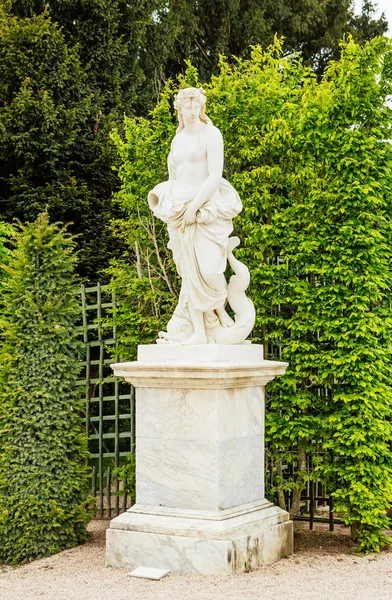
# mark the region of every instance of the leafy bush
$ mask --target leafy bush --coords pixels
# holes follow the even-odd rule
[[[167,177],[166,157],[170,148],[170,141],[176,129],[170,110],[170,99],[171,89],[168,83],[164,96],[153,112],[152,121],[140,118],[125,118],[126,140],[122,139],[118,132],[114,132],[112,137],[117,146],[121,161],[119,175],[124,185],[115,199],[127,216],[127,219],[112,219],[113,233],[128,250],[126,255],[131,254],[131,260],[113,261],[107,272],[111,276],[110,287],[116,292],[117,304],[115,319],[119,331],[117,353],[120,359],[129,359],[135,356],[137,345],[141,343],[151,343],[156,339],[158,331],[164,328],[174,309],[178,292],[177,277],[170,253],[167,248],[167,235],[165,225],[153,218],[146,202],[147,192],[154,187],[153,181],[162,181]]]
[[[113,472],[117,475],[119,480],[123,482],[122,489],[119,490],[118,495],[121,496],[127,495],[127,496],[132,506],[136,501],[136,456],[133,448],[133,454],[127,457],[125,461],[121,466],[116,468]]]
[[[19,228],[15,235],[15,248],[5,269],[8,275],[3,288],[3,311],[0,322],[0,335],[4,341],[1,348],[0,373],[0,560],[9,563],[17,563],[48,555],[80,543],[86,539],[86,526],[90,517],[86,463],[88,455],[82,420],[83,409],[75,384],[79,371],[80,344],[77,340],[76,321],[80,312],[75,292],[79,285],[73,274],[75,263],[74,240],[67,232],[50,223],[45,212],[35,222]]]
[[[243,245],[237,252],[251,270],[251,294],[258,313],[252,341],[264,343],[267,354],[291,363],[286,376],[270,385],[266,425],[267,442],[277,464],[276,479],[281,503],[283,489],[294,489],[293,516],[299,508],[299,495],[307,480],[306,464],[309,454],[322,453],[316,472],[334,494],[337,510],[341,511],[363,550],[378,550],[386,541],[380,530],[388,524],[384,513],[392,497],[391,456],[389,445],[391,438],[390,348],[391,338],[390,300],[392,164],[391,146],[388,142],[392,114],[385,101],[391,89],[391,41],[378,37],[362,47],[350,39],[342,45],[341,60],[330,65],[320,82],[297,56],[283,58],[279,40],[267,52],[255,47],[251,59],[231,65],[222,60],[220,74],[202,86],[207,90],[209,115],[222,132],[225,142],[225,175],[241,194],[245,209],[234,222]],[[158,105],[148,119],[127,119],[125,141],[115,136],[123,164],[119,172],[123,185],[117,200],[127,213],[128,221],[117,221],[114,228],[130,248],[126,260],[112,266],[113,281],[119,292],[122,284],[134,294],[119,321],[118,335],[123,341],[122,356],[134,352],[132,323],[137,325],[137,340],[144,339],[140,323],[148,324],[148,305],[136,295],[136,281],[142,274],[152,294],[164,300],[163,305],[170,309],[176,282],[166,248],[165,228],[153,222],[146,203],[146,192],[166,177],[166,157],[175,126],[171,106],[172,85],[169,81]],[[282,480],[280,457],[296,463],[297,475],[290,481]],[[178,82],[181,87],[198,84],[195,68],[189,68],[186,77]],[[155,237],[147,234],[155,227]]]

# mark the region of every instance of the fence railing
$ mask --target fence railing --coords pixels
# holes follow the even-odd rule
[[[80,332],[85,348],[85,356],[81,366],[81,373],[77,384],[85,401],[85,424],[90,453],[91,479],[91,491],[96,500],[97,516],[110,518],[119,514],[129,508],[131,501],[126,489],[126,481],[122,481],[116,471],[135,450],[135,405],[134,390],[131,385],[114,377],[109,364],[116,361],[116,329],[113,315],[116,309],[116,298],[108,291],[108,287],[99,284],[91,287],[80,286],[81,309]],[[308,481],[301,495],[301,514],[295,518],[309,521],[311,529],[316,521],[328,522],[332,532],[334,525],[333,502],[321,482]],[[279,358],[280,350],[278,345],[275,349],[269,348],[269,358]],[[290,510],[293,495],[286,491],[286,507]],[[286,475],[291,478],[293,466],[286,466]],[[266,473],[272,475],[272,468],[267,459]],[[318,515],[321,510],[322,516]]]
[[[85,356],[81,366],[80,378],[77,383],[85,400],[85,426],[89,443],[92,486],[92,493],[97,499],[97,516],[106,517],[117,515],[130,505],[126,492],[121,498],[119,494],[124,486],[116,471],[134,451],[135,437],[135,415],[134,390],[131,385],[114,377],[109,364],[116,361],[116,330],[112,315],[116,308],[116,301],[114,295],[109,293],[107,287],[98,284],[92,287],[81,286],[80,292],[81,300],[81,315],[80,332],[85,348]]]
[[[316,522],[329,524],[329,530],[334,531],[335,524],[340,524],[344,522],[337,518],[334,513],[333,497],[329,494],[325,483],[317,480],[311,479],[313,473],[313,460],[316,455],[320,458],[316,450],[313,455],[310,452],[305,459],[306,465],[305,469],[306,473],[306,480],[300,494],[300,508],[294,519],[300,521],[307,521],[311,530]],[[297,454],[295,448],[292,449],[292,454],[290,462],[284,460],[280,460],[278,456],[272,455],[266,447],[265,471],[266,473],[266,487],[275,503],[280,505],[288,511],[292,509],[294,502],[294,493],[292,486],[299,471],[298,467],[295,462],[294,456]],[[281,496],[282,504],[279,500],[278,489],[283,489]],[[282,486],[283,480],[286,485],[286,489]],[[279,463],[279,468],[275,467],[277,462]]]

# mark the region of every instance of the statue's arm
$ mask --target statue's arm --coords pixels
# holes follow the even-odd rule
[[[224,155],[224,148],[222,135],[216,127],[212,127],[207,130],[204,135],[204,139],[206,144],[208,171],[209,174],[206,180],[204,181],[190,205],[194,211],[196,211],[203,206],[206,202],[217,190],[221,182],[223,169]]]

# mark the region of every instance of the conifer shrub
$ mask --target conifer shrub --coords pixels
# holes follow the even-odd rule
[[[8,236],[9,228],[9,226],[0,221],[0,260],[2,261],[6,254],[5,241]]]
[[[0,264],[6,264],[8,260],[10,252],[8,241],[11,235],[13,230],[12,226],[1,221],[0,222]],[[0,268],[0,316],[2,312],[2,302],[3,296],[2,291],[2,287],[6,274],[4,270]]]
[[[82,422],[82,405],[75,385],[79,370],[80,344],[77,339],[76,324],[79,310],[76,292],[78,284],[73,274],[75,263],[75,245],[72,236],[56,225],[49,223],[48,214],[42,213],[35,222],[18,228],[14,237],[15,245],[5,270],[7,275],[3,291],[3,311],[0,321],[0,335],[2,339],[0,367],[0,561],[14,564],[49,555],[83,542],[86,538],[86,526],[90,518],[89,493],[86,464],[88,453]]]
[[[10,236],[12,231],[12,226],[11,226],[0,221],[0,264],[5,264],[7,260],[9,254],[9,250],[7,246],[7,240]],[[0,287],[1,285],[1,280],[4,278],[5,272],[0,270]]]

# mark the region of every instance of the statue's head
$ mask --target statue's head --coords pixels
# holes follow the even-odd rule
[[[205,124],[211,124],[211,120],[207,116],[205,112],[206,106],[206,98],[204,89],[191,87],[180,90],[175,98],[174,106],[178,114],[179,125],[177,129],[178,134],[184,127],[184,121],[189,119],[191,120],[196,117]]]

